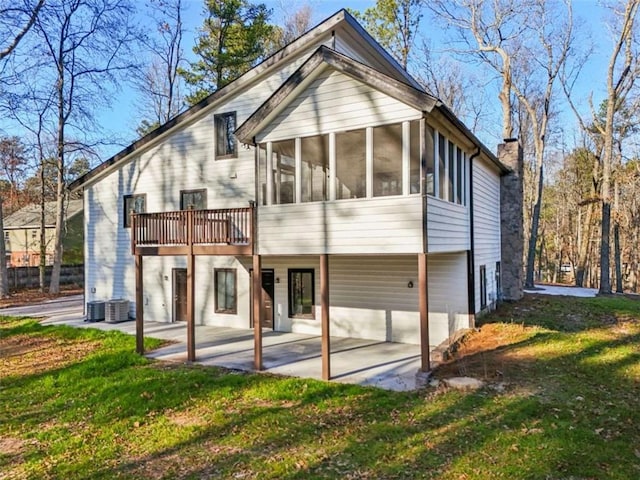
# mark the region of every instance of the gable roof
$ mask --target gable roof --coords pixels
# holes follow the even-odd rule
[[[355,79],[387,94],[421,111],[431,111],[439,100],[423,91],[386,75],[351,58],[322,45],[313,53],[310,58],[273,93],[234,133],[240,142],[247,144],[253,144],[253,138],[258,131],[277,115],[297,96],[302,86],[314,78],[321,69],[328,66]]]
[[[422,90],[401,82],[334,50],[323,45],[318,48],[297,71],[292,74],[271,97],[266,100],[234,133],[240,142],[247,144],[254,144],[254,136],[289,105],[306,84],[310,83],[324,68],[330,67],[394,98],[422,112],[429,113],[435,109],[459,130],[465,137],[485,154],[491,162],[495,164],[502,173],[508,173],[508,169],[453,113],[447,106],[438,99]]]
[[[40,222],[41,206],[38,204],[30,204],[4,218],[4,228],[8,230],[13,229],[40,228]],[[45,202],[45,227],[51,227],[55,226],[56,220],[56,201]],[[69,220],[83,211],[83,199],[69,200],[66,209],[66,220]]]
[[[358,47],[369,51],[374,58],[397,80],[420,89],[418,82],[409,75],[389,53],[384,50],[358,22],[350,13],[343,9],[324,20],[289,44],[274,53],[259,64],[225,86],[217,90],[199,102],[128,146],[87,173],[74,180],[69,186],[70,190],[75,191],[129,159],[137,152],[152,145],[175,128],[195,119],[204,114],[214,105],[218,104],[225,98],[240,89],[253,83],[283,63],[297,53],[303,52],[324,36],[330,38],[337,29],[358,39]]]

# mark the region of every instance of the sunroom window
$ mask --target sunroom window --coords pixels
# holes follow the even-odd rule
[[[272,175],[273,185],[272,190],[274,198],[272,203],[279,204],[287,204],[295,202],[295,140],[288,140],[286,141],[274,142],[272,145],[272,159],[273,177]]]
[[[393,124],[373,128],[373,196],[379,196],[402,195],[402,150],[403,146],[402,137],[402,124]]]
[[[301,172],[302,202],[322,201],[329,199],[328,190],[329,160],[329,139],[328,135],[301,138]]]
[[[259,199],[262,205],[327,201],[389,196],[420,195],[424,182],[428,193],[433,193],[434,179],[438,178],[434,163],[434,134],[437,140],[438,133],[426,125],[422,119],[405,122],[284,140],[260,143],[257,150]],[[448,148],[444,135],[441,149]],[[427,177],[423,178],[423,168],[427,169]],[[442,162],[446,162],[446,153],[444,149]],[[447,175],[442,175],[440,180],[445,181]],[[423,144],[427,150],[423,153]]]
[[[362,198],[366,197],[366,131],[363,129],[346,132],[336,133],[336,199]]]

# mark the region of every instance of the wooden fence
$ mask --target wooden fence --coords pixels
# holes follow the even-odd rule
[[[9,288],[15,290],[23,288],[35,288],[39,287],[39,267],[10,267],[8,270],[8,278]],[[61,266],[60,285],[69,285],[74,284],[80,286],[84,285],[84,265],[71,265],[65,266]],[[47,266],[45,272],[45,285],[48,286],[50,281],[51,276],[52,266]]]

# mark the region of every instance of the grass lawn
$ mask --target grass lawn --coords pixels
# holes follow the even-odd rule
[[[136,339],[114,332],[43,326],[29,319],[0,318],[0,479],[29,478],[110,478],[353,479],[373,478],[514,479],[640,479],[640,302],[625,298],[583,299],[529,296],[484,319],[484,325],[463,344],[455,361],[436,370],[437,377],[465,374],[486,380],[488,386],[475,392],[452,391],[442,386],[406,393],[258,374],[241,374],[220,369],[152,362],[133,354]],[[147,339],[147,349],[159,345],[158,341]]]

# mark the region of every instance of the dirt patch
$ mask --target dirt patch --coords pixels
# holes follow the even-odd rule
[[[505,372],[505,364],[513,362],[513,351],[508,347],[525,341],[533,336],[539,329],[535,327],[528,327],[517,324],[509,324],[498,323],[484,325],[479,329],[467,335],[456,351],[452,355],[452,359],[439,365],[434,373],[437,378],[445,378],[454,376],[465,375],[492,380],[502,380]]]
[[[168,420],[172,423],[178,426],[190,427],[191,426],[201,426],[206,425],[206,420],[199,414],[195,412],[183,411],[173,412],[167,415]]]
[[[15,376],[36,374],[66,366],[81,359],[98,348],[100,343],[93,341],[82,341],[62,339],[43,336],[18,335],[0,339],[0,378]]]
[[[84,290],[80,287],[74,286],[61,286],[61,292],[58,294],[53,294],[40,292],[39,289],[26,289],[12,292],[9,297],[0,299],[0,308],[7,308],[28,305],[67,296],[82,294]]]
[[[26,442],[21,439],[13,437],[8,437],[0,436],[0,450],[1,454],[9,456],[19,456],[25,451],[26,447]]]

